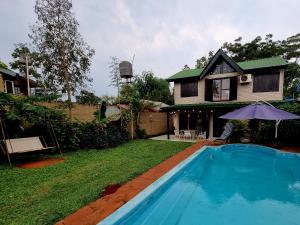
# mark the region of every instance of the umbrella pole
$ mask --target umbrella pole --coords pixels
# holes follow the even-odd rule
[[[278,135],[278,129],[279,123],[282,121],[280,120],[276,120],[275,129],[275,139],[277,139]]]

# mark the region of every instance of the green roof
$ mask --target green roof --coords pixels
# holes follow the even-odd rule
[[[237,63],[241,68],[243,70],[247,70],[263,68],[276,67],[280,66],[284,66],[288,64],[282,57],[278,56],[276,57],[265,58],[254,60],[249,60]],[[168,81],[172,81],[180,79],[189,78],[200,76],[200,75],[204,68],[197,68],[199,69],[195,69],[183,70],[179,72],[168,78],[167,79]]]
[[[288,64],[282,57],[278,56],[277,57],[265,58],[254,60],[250,60],[236,63],[244,70],[248,70],[252,69],[265,68],[272,67],[283,66]]]
[[[199,68],[195,69],[189,69],[183,70],[175,74],[167,79],[168,80],[173,80],[186,78],[190,78],[199,76],[203,69],[204,68]]]

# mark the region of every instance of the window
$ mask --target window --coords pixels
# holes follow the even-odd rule
[[[279,91],[279,75],[278,73],[276,74],[262,74],[254,75],[253,84],[253,92],[272,92]]]
[[[7,80],[5,80],[5,92],[8,93],[14,94],[14,85],[13,81]]]
[[[230,99],[230,79],[228,78],[224,79],[219,79],[213,80],[212,87],[213,98],[211,99],[214,101],[225,101]]]
[[[221,62],[217,63],[216,64],[212,69],[210,74],[216,74],[231,73],[235,71],[226,61],[219,61]]]
[[[181,84],[181,97],[187,97],[198,96],[198,82],[196,79],[195,81],[191,81],[183,82]]]

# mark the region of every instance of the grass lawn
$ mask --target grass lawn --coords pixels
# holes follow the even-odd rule
[[[20,225],[33,224],[53,224],[76,210],[99,197],[106,186],[110,184],[123,183],[141,174],[171,156],[191,145],[190,143],[146,140],[138,140],[114,148],[102,150],[84,150],[64,154],[65,162],[48,167],[33,169],[23,169],[15,168],[11,169],[7,166],[0,165],[0,224],[16,224]]]

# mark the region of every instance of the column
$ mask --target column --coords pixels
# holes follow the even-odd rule
[[[209,115],[209,136],[207,137],[212,138],[213,138],[213,110],[210,110]]]

